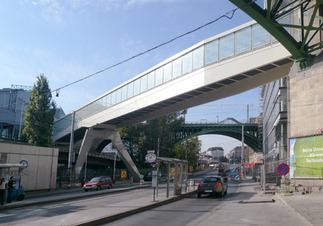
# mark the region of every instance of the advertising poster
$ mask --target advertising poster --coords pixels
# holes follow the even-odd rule
[[[323,136],[310,136],[312,137],[292,138],[289,140],[290,154],[290,177],[301,178],[323,178]]]

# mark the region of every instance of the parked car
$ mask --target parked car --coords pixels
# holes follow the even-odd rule
[[[202,181],[200,183],[197,190],[197,197],[200,198],[202,194],[220,195],[222,197],[226,194],[227,194],[228,185],[227,180],[228,182],[227,177],[220,176],[216,175],[212,176],[208,176],[204,177]]]
[[[88,182],[84,184],[83,188],[86,193],[89,190],[100,190],[104,188],[108,188],[108,189],[112,188],[112,184],[116,184],[115,183],[114,179],[109,176],[98,176],[100,177],[95,177],[93,178]]]

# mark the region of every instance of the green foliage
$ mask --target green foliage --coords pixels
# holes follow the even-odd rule
[[[175,157],[179,159],[183,159],[188,161],[189,163],[189,165],[193,166],[197,164],[198,158],[198,153],[200,152],[201,148],[201,143],[198,139],[198,137],[194,137],[190,139],[177,146],[175,149]]]
[[[140,164],[145,157],[145,155],[139,151],[138,147],[140,147],[142,136],[143,125],[140,123],[138,123],[133,125],[126,127],[121,128],[119,131],[123,140],[123,143],[136,165],[140,165]]]
[[[30,104],[27,108],[27,113],[25,117],[26,124],[22,134],[26,138],[29,143],[41,146],[51,146],[52,142],[52,133],[54,120],[54,116],[56,111],[56,106],[52,99],[51,91],[48,84],[47,78],[42,74],[37,77],[37,81],[33,88],[31,92]]]
[[[145,163],[145,157],[148,150],[155,150],[157,154],[158,141],[159,138],[159,156],[166,157],[175,157],[174,148],[174,143],[172,140],[172,135],[176,129],[182,125],[184,121],[183,112],[179,112],[171,114],[167,115],[150,120],[120,129],[119,131],[123,140],[123,142],[133,160],[138,167],[148,167]]]

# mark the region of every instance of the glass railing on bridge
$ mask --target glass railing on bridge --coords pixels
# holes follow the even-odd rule
[[[119,88],[109,92],[99,98],[84,106],[76,111],[76,120],[81,120],[109,108],[126,100],[134,97],[147,91],[186,75],[192,72],[232,57],[267,46],[277,41],[262,27],[254,22],[252,22],[228,34],[215,36],[214,37],[202,42],[194,48],[184,51],[176,58],[172,57],[168,62],[166,59],[165,63],[131,80]],[[71,126],[71,114],[64,118],[55,122],[54,127],[54,135]],[[289,16],[284,19],[287,20],[292,20]]]

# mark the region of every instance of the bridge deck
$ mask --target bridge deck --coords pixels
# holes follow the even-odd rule
[[[76,120],[74,130],[78,130],[90,127],[101,124],[106,124],[117,127],[124,126],[156,117],[161,115],[195,106],[215,100],[240,93],[283,76],[288,72],[293,60],[288,52],[267,32],[259,25],[253,21],[203,41],[161,63],[101,96],[76,111]],[[54,141],[67,139],[71,129],[72,113],[54,123]],[[274,72],[270,77],[269,72]]]

